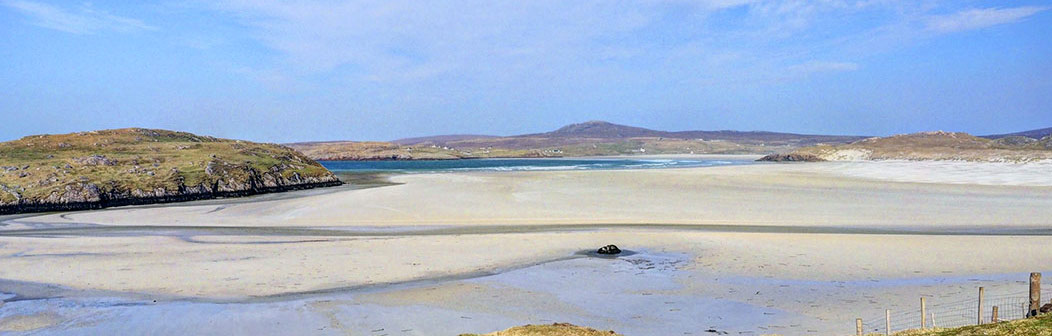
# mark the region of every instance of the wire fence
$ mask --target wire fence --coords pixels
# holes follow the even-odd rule
[[[951,328],[993,322],[993,307],[997,307],[997,321],[1007,321],[1025,318],[1029,309],[1029,291],[1022,291],[1017,293],[984,296],[982,310],[980,314],[979,299],[978,294],[972,299],[949,302],[939,302],[936,298],[926,297],[923,320],[923,326],[927,328]],[[892,334],[903,331],[922,328],[922,322],[921,305],[919,299],[915,308],[896,311],[884,311],[877,315],[866,316],[862,318],[862,329],[864,334]],[[1044,298],[1052,297],[1052,288],[1042,288],[1040,295]]]

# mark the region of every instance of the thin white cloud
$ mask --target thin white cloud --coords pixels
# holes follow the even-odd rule
[[[103,11],[95,9],[87,4],[71,10],[53,5],[37,2],[22,0],[1,0],[0,4],[13,9],[28,17],[34,25],[47,28],[75,34],[91,34],[103,31],[130,32],[144,30],[156,30],[157,28],[141,21],[141,20],[113,15]]]
[[[734,8],[746,5],[750,5],[758,2],[761,0],[705,0],[701,1],[697,1],[705,8],[715,9]]]
[[[632,54],[632,50],[614,50],[595,44],[593,40],[637,29],[658,19],[650,7],[610,6],[600,0],[576,2],[573,6],[560,1],[490,2],[436,1],[423,5],[416,1],[395,0],[333,4],[308,1],[285,3],[242,1],[216,2],[214,6],[236,15],[248,26],[259,29],[257,38],[265,45],[286,55],[294,69],[308,73],[325,72],[341,66],[361,67],[367,78],[389,80],[417,80],[452,72],[493,74],[497,76],[518,70],[525,71],[598,58]]]
[[[951,14],[930,17],[927,23],[927,29],[931,31],[942,33],[948,33],[979,29],[1004,24],[1016,22],[1043,11],[1047,10],[1050,7],[1025,6],[1027,7],[1005,8],[995,8],[973,9],[966,10]]]
[[[809,62],[792,65],[787,68],[787,74],[794,76],[806,76],[817,73],[840,72],[848,72],[857,70],[859,68],[858,64],[851,62],[841,62],[819,61],[811,61]]]
[[[275,63],[246,65],[260,71],[309,82],[324,78],[341,84],[401,88],[414,94],[428,88],[452,88],[468,91],[502,86],[556,91],[560,88],[602,87],[606,83],[724,83],[733,81],[762,84],[806,77],[811,74],[856,71],[860,66],[852,61],[943,33],[1017,21],[1047,8],[1029,7],[961,11],[962,5],[951,1],[851,0],[646,0],[621,4],[600,0],[561,1],[437,0],[423,3],[411,0],[367,0],[337,3],[314,0],[264,1],[222,0],[198,2],[209,10],[217,10],[234,17],[262,45],[276,52]],[[548,88],[523,83],[549,83]],[[939,17],[932,13],[955,13]]]

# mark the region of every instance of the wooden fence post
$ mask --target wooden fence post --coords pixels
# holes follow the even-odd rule
[[[1041,277],[1041,273],[1033,272],[1030,276],[1029,308],[1026,317],[1033,317],[1039,315],[1040,303]]]
[[[979,325],[983,324],[982,312],[983,312],[984,291],[984,287],[979,287],[978,309],[977,312],[977,325]]]
[[[858,336],[863,336],[863,327],[862,320],[861,318],[857,318],[856,321],[856,332]]]
[[[993,306],[992,309],[991,321],[992,323],[996,323],[999,322],[998,319],[998,306]]]
[[[886,308],[886,322],[885,320],[886,323],[885,328],[886,326],[885,334],[888,336],[892,335],[891,334],[890,325],[890,310],[887,310]]]
[[[921,306],[921,310],[920,329],[922,330],[926,329],[926,320],[927,316],[926,311],[925,298],[921,296],[920,300]]]

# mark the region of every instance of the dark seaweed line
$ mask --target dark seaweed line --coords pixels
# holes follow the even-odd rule
[[[848,234],[978,236],[1052,236],[1052,229],[1044,228],[1008,227],[973,229],[947,228],[904,229],[821,226],[728,225],[713,224],[567,224],[545,225],[501,225],[467,226],[413,229],[390,231],[360,230],[337,228],[274,227],[236,226],[122,226],[95,225],[68,227],[50,227],[26,229],[0,230],[0,237],[69,237],[92,236],[182,236],[205,235],[242,236],[386,237],[460,235],[516,234],[625,229],[746,233],[827,234]]]

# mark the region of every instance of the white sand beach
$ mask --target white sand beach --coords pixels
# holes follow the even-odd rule
[[[920,228],[1004,226],[1046,227],[1052,220],[1052,166],[1046,165],[1016,167],[1008,164],[869,162],[833,162],[801,165],[773,164],[700,168],[604,171],[496,172],[395,175],[392,180],[402,185],[284,200],[225,205],[125,208],[35,217],[25,220],[45,224],[71,224],[177,226],[276,226],[329,227],[444,225],[561,224],[723,224],[795,226],[847,226]]]
[[[1052,178],[1042,166],[982,165],[957,163],[853,162],[641,170],[415,174],[393,176],[400,185],[256,202],[126,208],[24,217],[6,220],[0,239],[0,291],[25,296],[38,292],[37,299],[10,302],[0,309],[0,329],[33,325],[48,333],[90,334],[108,327],[130,331],[185,332],[159,316],[207,320],[213,333],[258,328],[262,320],[244,317],[213,321],[236,305],[285,324],[268,332],[312,330],[321,333],[368,335],[426,335],[492,331],[527,323],[570,322],[637,335],[678,333],[712,328],[737,332],[828,335],[853,333],[853,318],[912,307],[921,295],[948,302],[971,298],[976,286],[985,286],[992,296],[1025,291],[1026,272],[1051,270]],[[638,254],[612,259],[589,258],[579,252],[611,243]],[[131,311],[155,317],[133,325],[120,325],[111,320]],[[100,297],[143,306],[89,305]],[[42,311],[36,301],[63,307]],[[107,317],[85,320],[94,313]]]

